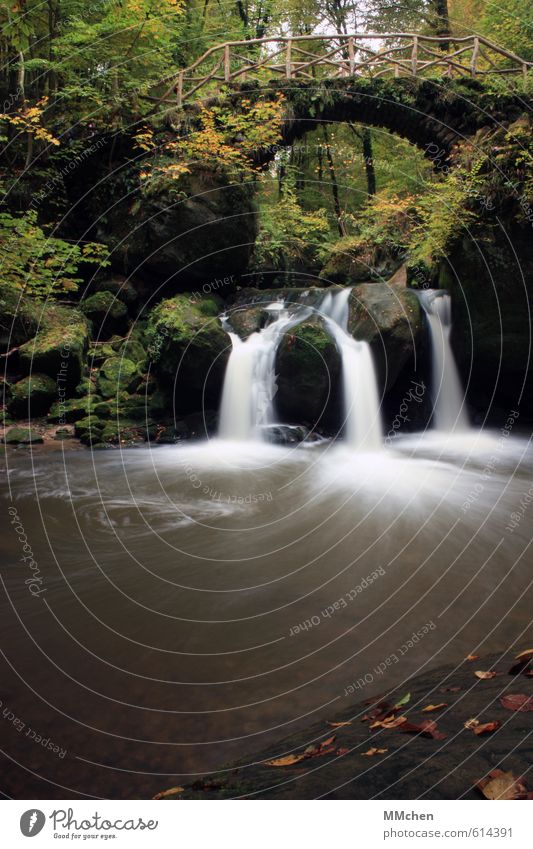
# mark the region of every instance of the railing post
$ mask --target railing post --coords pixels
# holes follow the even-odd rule
[[[411,59],[411,67],[413,76],[417,76],[418,54],[418,37],[414,34],[413,41],[413,45]]]
[[[479,52],[479,38],[475,35],[473,45],[473,50],[471,64],[471,72],[472,76],[476,76],[477,60]]]
[[[180,71],[178,75],[177,88],[176,87],[177,99],[177,107],[181,109],[183,97],[183,71]]]
[[[224,78],[225,82],[229,82],[231,73],[230,54],[230,47],[227,43],[224,48]]]
[[[292,57],[291,59],[292,44],[291,39],[288,39],[286,47],[286,79],[290,79],[292,75]]]
[[[354,75],[355,67],[355,56],[354,41],[353,37],[349,37],[348,41],[349,63],[349,72],[352,77]]]

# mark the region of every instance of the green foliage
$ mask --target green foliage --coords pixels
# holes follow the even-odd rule
[[[260,229],[256,243],[255,260],[257,267],[268,265],[275,268],[284,268],[288,264],[305,260],[311,264],[315,263],[329,232],[329,225],[326,212],[322,207],[312,212],[305,212],[300,205],[294,191],[290,188],[285,188],[282,197],[275,205],[263,207]]]
[[[2,253],[2,281],[5,286],[21,291],[25,296],[40,299],[75,291],[81,279],[78,275],[79,269],[83,263],[94,264],[104,267],[109,264],[107,257],[107,249],[98,243],[72,244],[60,238],[47,236],[37,222],[37,213],[32,210],[21,216],[15,217],[8,213],[0,213],[0,249]]]

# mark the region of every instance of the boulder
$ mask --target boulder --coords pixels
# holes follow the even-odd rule
[[[85,365],[85,355],[88,347],[89,331],[87,320],[78,310],[57,305],[53,305],[44,309],[38,334],[19,349],[19,360],[22,371],[27,374],[37,372],[51,377],[68,390],[74,389],[80,381]]]
[[[89,296],[81,302],[80,309],[93,324],[93,337],[97,339],[107,339],[111,334],[125,331],[128,321],[128,313],[127,306],[109,291],[102,291]]]
[[[26,417],[39,416],[47,412],[58,393],[58,386],[52,378],[46,375],[36,373],[24,378],[11,386],[11,397],[8,403],[8,412],[15,417]]]
[[[319,277],[327,284],[355,285],[359,283],[373,279],[380,280],[387,280],[402,266],[403,256],[396,246],[385,243],[380,245],[363,243],[347,238],[335,244],[320,273]]]
[[[335,343],[317,317],[312,317],[287,332],[278,349],[276,363],[278,389],[275,401],[277,412],[282,421],[304,423],[312,428],[325,421],[330,417],[338,402],[341,365],[339,353]]]
[[[0,351],[3,353],[25,342],[33,336],[37,331],[39,311],[30,299],[21,297],[21,292],[8,286],[2,286],[0,293]]]
[[[149,349],[153,367],[159,379],[160,386],[174,401],[176,411],[181,414],[195,412],[207,406],[216,408],[219,402],[226,364],[231,347],[229,336],[223,329],[218,318],[219,307],[213,299],[193,300],[183,294],[159,303],[150,313],[148,325]]]
[[[371,345],[381,383],[387,391],[394,385],[401,371],[408,362],[414,359],[422,339],[423,319],[419,303],[415,294],[400,284],[375,283],[361,284],[353,288],[350,303],[348,330],[355,339],[367,341]]]
[[[35,432],[32,428],[20,427],[13,427],[8,430],[4,437],[4,443],[13,445],[20,444],[41,444],[44,442],[43,437]]]
[[[127,358],[118,356],[114,356],[105,360],[100,369],[97,380],[97,392],[105,399],[112,398],[122,391],[129,392],[133,390],[138,384],[140,380],[140,376],[136,364]]]

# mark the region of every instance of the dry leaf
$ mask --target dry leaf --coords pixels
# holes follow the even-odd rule
[[[446,703],[441,703],[437,704],[430,704],[423,708],[421,712],[431,712],[442,709],[443,708],[448,706],[448,704]]]
[[[479,659],[480,656],[478,655],[469,654],[465,659],[466,661],[471,662],[475,660]]]
[[[343,756],[347,754],[350,750],[349,748],[345,747],[340,747],[336,750],[335,754],[338,756]]]
[[[497,673],[494,671],[481,671],[479,670],[474,673],[476,677],[483,680],[492,679],[492,678],[496,677]]]
[[[472,718],[471,718],[464,723],[464,728],[469,729],[473,729],[479,725],[480,724],[478,719]]]
[[[386,753],[388,750],[387,748],[377,748],[373,747],[363,753],[361,753],[361,756],[369,756],[369,757],[373,756]]]
[[[349,726],[353,723],[350,721],[346,721],[334,722],[326,721],[327,725],[333,728],[339,728],[347,726]]]
[[[265,765],[277,767],[289,766],[299,762],[307,758],[309,756],[303,752],[299,754],[292,754],[282,757],[271,760],[264,761],[263,764]]]
[[[421,736],[429,737],[433,739],[441,740],[445,739],[447,735],[439,731],[435,721],[427,720],[423,720],[420,724],[416,724],[408,722],[403,723],[398,730],[405,733],[416,733],[421,734]]]
[[[173,787],[165,791],[160,792],[153,797],[153,800],[157,800],[170,797],[184,792],[185,788],[181,786],[176,786],[178,787]]]
[[[501,705],[508,710],[520,712],[528,712],[533,711],[533,696],[528,696],[525,694],[509,694],[500,698]]]
[[[495,769],[485,778],[480,780],[477,785],[487,799],[494,800],[512,800],[524,798],[526,794],[526,790],[520,779],[514,776],[512,772],[504,772],[499,769]]]
[[[403,716],[396,717],[393,713],[381,720],[377,720],[372,723],[369,727],[370,729],[379,728],[394,728],[399,726],[406,722],[407,718]]]
[[[533,649],[528,649],[521,652],[514,657],[518,660],[527,657],[533,657]]]
[[[493,732],[499,728],[501,724],[499,721],[493,721],[491,722],[483,723],[479,723],[473,728],[474,734],[479,735],[487,734]]]

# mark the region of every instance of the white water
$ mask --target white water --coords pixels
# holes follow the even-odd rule
[[[432,351],[432,394],[435,429],[446,432],[459,432],[469,430],[470,424],[465,406],[464,394],[450,342],[450,336],[452,327],[451,308],[451,298],[447,293],[436,290],[428,290],[420,293],[419,298],[428,319]]]
[[[291,327],[303,320],[309,314],[309,310],[299,309],[297,313],[289,312],[282,303],[275,303],[266,308],[276,318],[259,332],[254,332],[244,341],[226,327],[232,342],[232,349],[226,369],[223,388],[218,436],[223,439],[235,441],[248,441],[262,438],[262,427],[274,422],[274,400],[277,389],[277,378],[275,370],[276,353],[284,333]]]
[[[349,314],[350,287],[333,293],[327,293],[320,307],[320,313],[325,317],[329,329],[339,349],[341,357],[345,430],[345,439],[350,448],[361,451],[378,451],[382,449],[383,437],[376,375],[371,350],[367,342],[354,340],[347,331]]]

